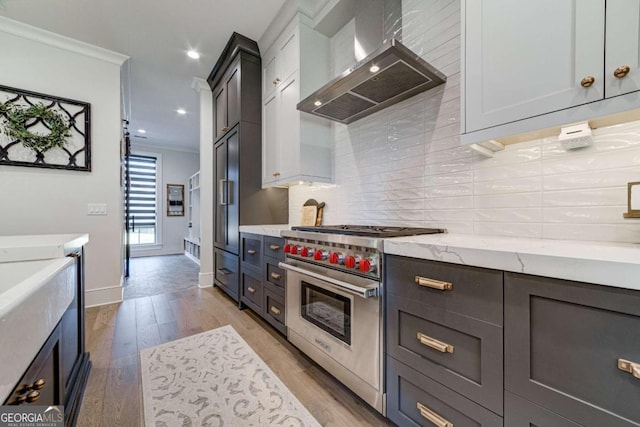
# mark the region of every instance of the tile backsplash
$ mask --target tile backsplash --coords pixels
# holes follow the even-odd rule
[[[596,240],[640,243],[640,221],[623,219],[622,214],[626,209],[627,182],[640,180],[640,122],[633,122],[594,130],[593,146],[565,152],[556,137],[534,140],[508,146],[492,158],[486,158],[460,144],[460,0],[403,0],[403,43],[447,75],[447,83],[349,125],[334,124],[334,186],[301,184],[289,188],[290,223],[299,223],[301,206],[308,197],[326,202],[324,224],[352,223],[445,227],[452,233],[558,239]],[[344,68],[346,52],[353,53],[353,25],[349,24],[333,37],[331,45],[337,74]]]

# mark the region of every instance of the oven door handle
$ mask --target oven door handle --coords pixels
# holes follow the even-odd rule
[[[278,267],[312,277],[327,283],[331,287],[350,294],[356,296],[366,299],[372,297],[378,297],[378,288],[366,288],[358,286],[311,271],[282,262],[280,262]]]

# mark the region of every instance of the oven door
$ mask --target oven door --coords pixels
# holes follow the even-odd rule
[[[380,283],[373,280],[297,260],[288,259],[286,263],[280,263],[279,266],[287,270],[286,288],[287,322],[289,340],[313,359],[349,386],[346,378],[354,375],[377,390],[381,390],[382,312],[381,298],[378,294]],[[342,375],[334,369],[344,369],[350,373]]]

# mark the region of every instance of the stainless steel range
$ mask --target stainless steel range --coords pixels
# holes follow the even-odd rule
[[[288,339],[306,354],[322,366],[378,411],[383,413],[383,280],[383,238],[446,232],[442,229],[337,225],[314,227],[292,227],[292,231],[284,231],[286,261],[279,266],[287,270],[286,288]]]

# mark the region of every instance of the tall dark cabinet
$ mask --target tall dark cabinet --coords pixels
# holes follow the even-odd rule
[[[262,142],[261,137],[261,60],[257,43],[237,33],[233,33],[207,80],[213,92],[213,114],[214,156],[213,160],[214,178],[214,261],[215,283],[237,302],[239,294],[239,277],[240,225],[271,224],[288,223],[288,190],[281,188],[261,189]]]

